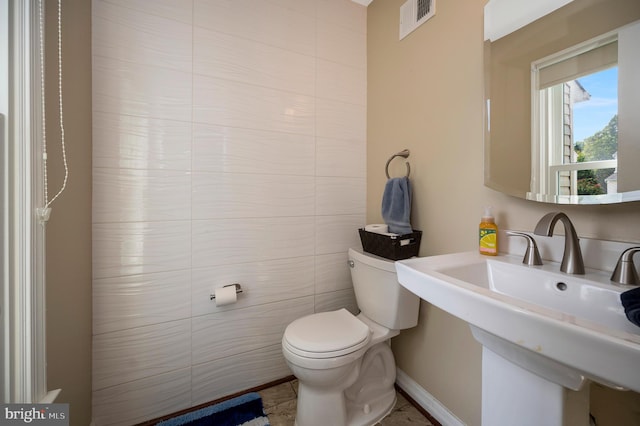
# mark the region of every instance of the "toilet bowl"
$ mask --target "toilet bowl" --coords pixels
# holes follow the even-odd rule
[[[298,380],[298,394],[296,420],[298,426],[340,425],[361,426],[376,424],[392,410],[396,399],[394,385],[396,372],[395,361],[389,345],[390,338],[399,334],[400,330],[416,326],[418,316],[419,298],[406,290],[397,282],[394,262],[350,248],[349,261],[357,304],[361,311],[357,317],[345,309],[329,312],[321,312],[297,319],[286,328],[282,341],[283,354],[289,367]]]

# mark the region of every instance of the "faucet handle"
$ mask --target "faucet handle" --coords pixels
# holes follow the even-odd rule
[[[509,236],[518,236],[527,239],[528,243],[527,249],[524,256],[522,263],[529,265],[542,265],[543,263],[540,256],[537,245],[534,238],[530,235],[522,232],[508,231],[505,233]]]
[[[610,279],[614,282],[621,284],[636,285],[640,285],[640,280],[633,261],[633,256],[636,252],[640,251],[640,247],[632,247],[623,251],[618,261]]]

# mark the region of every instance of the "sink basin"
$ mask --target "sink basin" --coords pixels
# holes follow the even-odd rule
[[[640,329],[626,319],[618,294],[631,287],[611,284],[608,273],[590,269],[582,277],[559,272],[559,264],[551,262],[541,266],[528,266],[521,263],[521,256],[504,255],[489,257],[471,252],[421,258],[416,258],[396,262],[399,282],[410,291],[434,305],[469,323],[475,338],[495,353],[515,364],[543,378],[568,389],[579,390],[588,379],[610,386],[640,392]]]

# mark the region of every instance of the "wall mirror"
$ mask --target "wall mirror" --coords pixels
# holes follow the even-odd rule
[[[640,3],[636,0],[573,0],[560,0],[564,5],[506,35],[490,36],[485,41],[485,185],[508,194],[537,201],[567,204],[601,204],[640,200],[640,77]]]

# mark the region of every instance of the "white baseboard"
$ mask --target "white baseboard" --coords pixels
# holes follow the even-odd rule
[[[440,423],[444,426],[467,426],[433,396],[405,373],[401,369],[397,368],[396,380],[396,384],[412,398],[416,402],[436,419]]]

